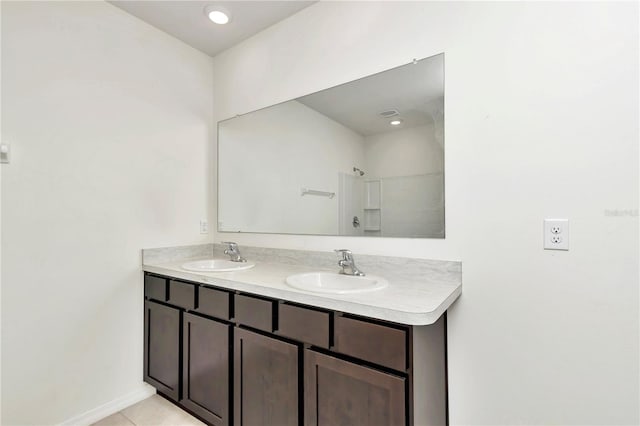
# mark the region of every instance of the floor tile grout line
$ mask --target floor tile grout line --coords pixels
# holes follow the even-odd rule
[[[175,415],[179,416],[173,420],[177,421],[174,425],[189,426],[204,426],[204,423],[181,407],[156,395],[153,395],[137,403],[123,409],[107,417],[118,417],[117,425],[124,424],[118,416],[122,416],[127,424],[126,426],[139,426],[150,424],[141,419],[143,423],[138,423],[131,418],[125,413],[132,407],[137,406],[141,407],[148,406],[158,403],[168,410],[165,414],[170,416]],[[165,424],[166,418],[161,420],[156,424]],[[106,419],[106,418],[99,421],[98,423]]]
[[[131,419],[122,411],[118,412],[130,423],[134,426],[137,426],[137,424]]]

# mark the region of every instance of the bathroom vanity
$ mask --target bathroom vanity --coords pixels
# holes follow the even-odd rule
[[[311,269],[292,260],[288,254],[265,263],[265,253],[256,248],[250,259],[257,259],[255,268],[245,271],[203,274],[184,271],[180,267],[184,259],[144,259],[144,296],[145,316],[144,379],[169,399],[213,425],[442,425],[447,424],[446,308],[460,295],[459,269],[451,262],[445,266],[405,267],[405,278],[386,275],[390,282],[387,289],[360,295],[317,295],[296,290],[283,284],[283,276]],[[407,282],[406,270],[424,273],[425,267],[432,270],[412,293]],[[431,294],[432,300],[421,300],[426,309],[437,308],[429,312],[416,310],[418,294]],[[381,261],[365,258],[363,269]],[[405,312],[394,311],[405,302]]]
[[[331,426],[423,426],[447,424],[447,310],[461,293],[461,266],[459,262],[356,255],[357,267],[349,249],[331,253],[242,247],[242,254],[250,261],[241,270],[232,264],[244,260],[234,242],[226,246],[210,245],[142,251],[145,276],[145,340],[144,379],[168,398],[213,425],[260,426],[316,425]],[[278,104],[233,116],[218,123],[217,230],[221,233],[257,233],[408,238],[445,238],[444,191],[444,54],[439,54]]]

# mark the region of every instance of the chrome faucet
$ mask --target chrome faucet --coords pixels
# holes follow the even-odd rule
[[[338,265],[343,269],[339,272],[342,274],[356,276],[365,276],[365,273],[358,269],[354,261],[353,256],[351,251],[347,249],[336,249],[335,252],[342,256],[340,260],[339,259]]]
[[[230,256],[230,260],[234,262],[246,262],[246,259],[241,256],[237,243],[233,242],[222,242],[222,244],[226,244],[228,246],[224,253]]]

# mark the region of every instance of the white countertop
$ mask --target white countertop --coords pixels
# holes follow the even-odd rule
[[[330,270],[314,267],[255,261],[256,266],[250,269],[234,272],[201,273],[182,270],[181,265],[187,261],[198,260],[193,258],[167,262],[143,265],[143,271],[227,289],[240,291],[317,307],[410,325],[428,325],[434,323],[451,305],[461,294],[462,282],[456,282],[436,274],[426,274],[417,278],[395,277],[390,272],[381,276],[389,281],[389,286],[383,289],[366,293],[350,294],[318,294],[296,289],[287,285],[285,281],[287,276],[298,273],[318,271],[337,272],[337,268]]]

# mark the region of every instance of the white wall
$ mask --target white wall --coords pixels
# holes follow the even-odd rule
[[[442,141],[437,130],[443,127],[442,119],[440,122],[372,135],[365,137],[365,163],[368,177],[381,179],[381,231],[379,235],[385,236],[424,237],[445,237],[444,208],[444,185],[443,178],[444,156]],[[438,117],[442,118],[441,110]]]
[[[263,107],[445,51],[445,147],[447,239],[423,240],[236,234],[232,237],[241,244],[323,250],[346,247],[360,253],[463,260],[463,292],[449,314],[449,375],[451,424],[638,424],[638,411],[638,216],[612,216],[606,210],[638,209],[638,4],[632,3],[320,2],[216,57],[215,66],[216,117],[221,118]],[[571,251],[563,252],[542,251],[542,219],[561,216],[571,220]],[[216,241],[229,238],[229,234],[215,234]]]
[[[443,188],[444,184],[443,173],[431,174],[384,178],[380,179],[381,193],[380,199],[381,217],[381,235],[387,237],[391,236],[402,237],[422,237],[445,238],[444,207]]]
[[[2,302],[2,287],[3,289],[2,280],[2,228],[2,172],[0,171],[0,423],[2,420],[2,415],[3,411],[2,404],[2,364],[1,360],[2,356],[2,340],[1,336],[2,328],[2,316],[1,312]],[[1,41],[2,37],[2,7],[0,3],[0,138],[2,135],[2,106],[1,97],[2,87],[1,83],[2,67]],[[0,169],[3,167],[0,164]]]
[[[365,152],[366,176],[377,177],[392,177],[417,175],[442,172],[444,164],[443,148],[438,143],[435,137],[434,124],[420,126],[372,135],[365,137]]]
[[[218,195],[221,207],[219,220],[222,229],[229,231],[239,231],[326,234],[338,234],[338,197],[301,196],[301,188],[338,193],[339,172],[351,173],[354,165],[362,164],[364,157],[363,137],[345,126],[296,101],[291,101],[226,121],[219,125],[219,136],[224,142],[220,144],[219,153],[222,160],[218,174],[222,189]]]
[[[210,166],[213,156],[212,59],[106,3],[100,2],[2,2],[2,140],[12,142],[13,162],[2,166],[2,424],[56,424],[142,388],[143,298],[140,248],[208,242],[211,236],[199,235],[199,221],[211,212],[213,203]]]

